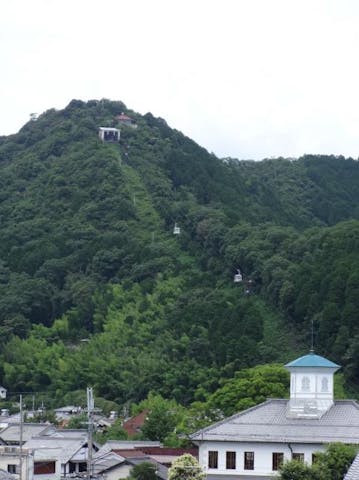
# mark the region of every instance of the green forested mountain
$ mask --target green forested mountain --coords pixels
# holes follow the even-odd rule
[[[151,390],[186,404],[206,398],[240,370],[260,364],[286,361],[309,348],[313,320],[316,350],[343,365],[347,384],[352,386],[359,376],[359,327],[356,321],[359,308],[359,166],[356,160],[330,156],[305,156],[296,160],[280,158],[259,162],[218,159],[179,132],[170,128],[163,119],[134,113],[122,103],[107,100],[83,102],[74,100],[62,111],[49,110],[27,124],[15,135],[0,138],[0,341],[1,347],[0,380],[10,391],[48,392],[51,399],[62,399],[64,394],[93,385],[98,396],[121,403],[143,400]],[[102,143],[97,135],[98,126],[117,126],[116,115],[124,112],[136,121],[137,129],[121,125],[121,144]],[[244,273],[243,283],[232,283],[238,268]],[[181,227],[181,235],[172,235],[175,222]]]

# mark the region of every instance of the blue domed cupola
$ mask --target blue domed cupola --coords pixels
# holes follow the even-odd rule
[[[300,418],[319,418],[330,409],[333,404],[334,399],[333,392],[333,376],[340,366],[323,357],[315,354],[312,350],[310,353],[295,360],[285,365],[290,373],[290,400],[288,404],[287,417]]]

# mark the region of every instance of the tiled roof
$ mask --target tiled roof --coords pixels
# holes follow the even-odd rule
[[[195,441],[238,441],[271,442],[321,443],[338,442],[359,444],[359,404],[352,400],[339,400],[320,418],[286,418],[288,400],[278,399],[273,399],[230,417],[191,435],[191,439]]]
[[[161,446],[161,443],[157,441],[146,441],[136,440],[138,441],[130,440],[108,440],[99,450],[94,456],[101,456],[108,452],[112,450],[119,449],[126,449],[124,450],[139,448],[143,446],[147,447],[151,446]]]
[[[26,448],[30,448],[34,450],[34,456],[35,460],[52,459],[59,459],[61,463],[66,463],[76,454],[80,452],[86,441],[83,437],[73,438],[49,437],[40,436],[38,437],[34,437],[24,444]]]
[[[127,433],[130,437],[140,432],[143,425],[148,415],[148,410],[146,409],[138,414],[138,415],[132,417],[125,421],[122,426],[123,428]]]
[[[347,473],[344,478],[344,480],[358,480],[359,478],[359,453],[354,460]]]
[[[82,437],[87,438],[88,432],[86,429],[58,429],[58,428],[51,433],[47,436],[53,437],[66,438],[78,438]]]
[[[126,461],[125,458],[118,455],[114,452],[108,452],[101,456],[96,455],[93,456],[93,463],[94,473],[98,474],[105,471],[122,464]]]
[[[24,423],[22,429],[22,437],[24,442],[28,440],[35,435],[43,434],[48,431],[54,430],[53,426],[48,424],[34,423]],[[0,438],[6,443],[19,443],[20,439],[20,424],[13,423],[1,430],[0,434]]]
[[[140,458],[146,455],[144,453],[141,449],[115,449],[112,451],[116,453],[116,454],[121,456],[127,459],[128,458]]]
[[[340,368],[340,366],[321,356],[315,354],[312,352],[295,360],[285,365],[287,367],[315,367],[336,368]]]
[[[156,455],[168,455],[177,457],[182,455],[186,453],[188,453],[197,458],[198,458],[198,448],[180,448],[164,447],[158,446],[160,447],[147,447],[143,446],[145,447],[135,447],[140,450],[146,454],[151,456]]]
[[[119,115],[117,116],[118,120],[132,121],[132,119],[128,116],[124,114]]]

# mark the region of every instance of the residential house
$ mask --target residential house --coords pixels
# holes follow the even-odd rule
[[[7,394],[7,389],[5,387],[1,386],[0,387],[0,399],[5,399]]]
[[[167,471],[174,460],[185,453],[190,453],[196,456],[199,450],[195,449],[184,449],[163,447],[160,445],[153,445],[157,442],[129,442],[123,441],[121,447],[110,450],[106,444],[94,455],[93,462],[93,470],[95,475],[100,475],[107,480],[115,480],[129,477],[132,468],[136,465],[145,462],[149,462],[155,465],[158,478],[163,480],[167,480]],[[113,445],[118,442],[108,442]]]
[[[66,406],[60,407],[54,410],[55,417],[58,422],[62,422],[64,420],[69,420],[74,416],[81,414],[84,410],[79,406],[70,405]]]
[[[155,465],[158,478],[163,480],[167,480],[167,467],[159,463],[149,456],[145,454],[140,450],[134,449],[123,449],[110,452],[106,455],[107,459],[97,457],[94,461],[94,472],[103,476],[107,480],[112,480],[123,479],[129,477],[131,471],[134,466],[141,463],[148,462],[152,463]],[[107,466],[110,458],[114,461],[113,455],[116,455],[119,463]]]
[[[161,446],[160,442],[150,441],[135,441],[123,440],[119,441],[115,440],[109,440],[93,455],[93,471],[96,476],[100,476],[108,480],[116,480],[127,477],[134,464],[134,458],[148,461],[148,457],[141,451],[137,451],[144,447],[157,447]],[[121,455],[115,451],[130,452],[129,456]]]
[[[332,442],[341,442],[349,444],[359,444],[359,404],[351,400],[334,400],[333,391],[333,375],[341,367],[326,359],[312,352],[285,365],[290,372],[290,399],[272,399],[218,422],[191,435],[192,441],[199,446],[199,462],[206,472],[209,480],[269,480],[276,476],[280,465],[283,461],[294,459],[304,461],[310,465],[315,459],[316,452],[324,450],[326,445]]]
[[[87,472],[87,466],[88,450],[87,437],[70,435],[68,436],[63,435],[45,436],[38,436],[33,438],[26,442],[25,447],[31,449],[34,453],[34,480],[59,480],[62,478],[77,476]],[[99,449],[94,443],[92,452],[93,454]]]

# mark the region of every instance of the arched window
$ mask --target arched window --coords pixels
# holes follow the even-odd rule
[[[323,377],[321,381],[321,391],[324,392],[328,392],[328,379],[327,377]]]
[[[309,377],[306,377],[306,376],[302,378],[301,387],[302,385],[302,391],[309,391],[310,389],[310,381]]]

